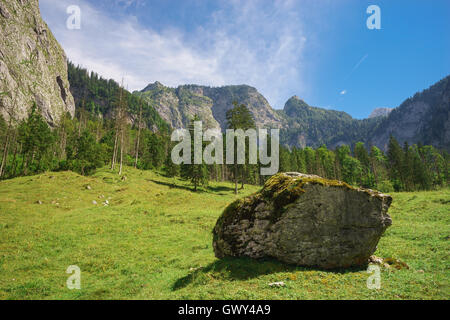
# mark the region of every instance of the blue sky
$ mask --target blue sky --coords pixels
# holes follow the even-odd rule
[[[113,78],[119,82],[123,77],[129,90],[138,90],[157,80],[168,86],[190,83],[214,86],[233,84],[247,84],[257,88],[274,108],[282,108],[290,96],[297,95],[311,105],[345,111],[357,118],[365,118],[375,107],[396,107],[404,100],[450,74],[450,0],[387,0],[381,1],[339,0],[221,1],[195,0],[40,0],[41,13],[65,51],[69,59],[107,78]],[[67,15],[66,10],[69,5],[78,5],[81,10],[81,30],[69,30],[66,26]],[[369,30],[365,23],[370,15],[365,12],[369,5],[378,5],[381,10],[381,30]]]

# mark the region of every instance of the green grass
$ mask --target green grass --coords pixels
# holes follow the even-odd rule
[[[51,173],[0,182],[0,299],[449,299],[450,189],[428,192],[392,194],[394,199],[390,211],[393,223],[379,243],[377,256],[397,258],[407,263],[411,268],[392,271],[381,269],[381,290],[369,290],[366,286],[368,274],[364,268],[326,271],[290,266],[271,260],[255,261],[248,259],[215,259],[212,247],[212,228],[224,208],[236,198],[231,183],[211,183],[210,188],[197,193],[191,192],[187,182],[166,178],[155,173],[126,168],[127,179],[123,181],[107,169],[99,170],[93,177],[83,177],[71,172]],[[81,290],[70,290],[65,286],[68,276],[65,272],[69,265],[78,265],[81,270]],[[246,186],[240,197],[257,191],[256,187]],[[285,281],[285,287],[272,288],[267,284],[278,281]],[[109,198],[109,206],[102,205]]]

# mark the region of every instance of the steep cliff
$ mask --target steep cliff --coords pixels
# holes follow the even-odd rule
[[[0,112],[5,119],[9,119],[11,114],[17,120],[25,118],[34,102],[50,125],[57,123],[62,114],[68,112],[73,115],[75,111],[74,100],[70,92],[67,76],[67,63],[65,54],[46,24],[42,19],[40,14],[38,0],[0,0]]]

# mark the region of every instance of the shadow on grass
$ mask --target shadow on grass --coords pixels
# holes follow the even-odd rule
[[[225,186],[208,186],[207,189],[213,192],[224,192],[226,191],[230,192],[234,192],[234,188]]]
[[[223,192],[233,192],[234,188],[223,186],[208,186],[205,188],[200,187],[197,189],[197,193],[201,193],[210,192],[214,193]],[[166,187],[180,189],[189,191],[194,192],[194,188],[192,185],[192,187],[180,185],[173,183],[160,181],[152,179],[148,179],[146,180],[156,184],[166,186]],[[225,195],[224,193],[220,193],[219,195]]]
[[[258,277],[264,275],[268,275],[273,273],[301,271],[315,271],[328,272],[338,274],[342,274],[358,272],[367,269],[367,266],[362,266],[356,267],[326,270],[312,267],[303,267],[285,264],[273,259],[264,259],[256,260],[248,258],[225,258],[216,261],[203,268],[196,269],[186,276],[179,279],[173,284],[172,289],[174,291],[184,288],[191,284],[195,283],[200,284],[207,279],[211,277],[230,281],[239,280],[246,280]]]
[[[194,188],[193,187],[191,188],[187,186],[178,185],[174,183],[165,182],[151,179],[148,179],[146,180],[156,184],[165,186],[170,188],[171,189],[173,188],[178,189],[185,190],[189,191],[194,192]],[[199,193],[203,192],[202,190],[198,189],[197,192]]]

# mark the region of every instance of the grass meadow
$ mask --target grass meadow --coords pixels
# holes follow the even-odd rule
[[[163,176],[152,171],[141,171],[126,167],[126,181],[106,168],[87,178],[71,172],[52,172],[0,182],[0,299],[448,299],[450,295],[450,189],[429,192],[399,193],[392,194],[394,200],[389,212],[394,222],[382,238],[375,255],[385,258],[389,257],[401,260],[409,265],[409,269],[381,269],[381,289],[367,289],[366,282],[369,275],[365,267],[327,271],[286,265],[273,260],[256,261],[242,258],[217,260],[212,249],[212,228],[224,208],[236,198],[231,183],[212,183],[195,194],[188,182]],[[65,284],[69,276],[65,270],[71,265],[77,265],[81,270],[81,290],[69,290]],[[237,197],[242,197],[258,190],[256,186],[246,186]],[[285,287],[271,287],[268,283],[284,281]]]

